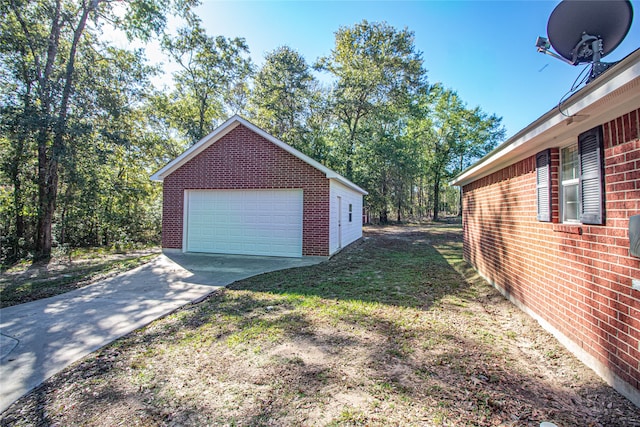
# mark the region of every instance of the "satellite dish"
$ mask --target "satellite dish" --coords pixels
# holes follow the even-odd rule
[[[556,52],[569,61],[577,63],[591,62],[594,52],[590,54],[589,49],[591,42],[598,40],[602,41],[600,56],[603,57],[613,51],[623,40],[631,27],[633,12],[631,4],[628,0],[607,1],[588,1],[564,0],[556,7],[549,18],[547,29],[549,40]]]
[[[547,27],[548,40],[539,36],[536,44],[539,52],[549,54],[572,65],[577,65],[581,63],[593,63],[591,81],[612,64],[605,64],[600,62],[601,58],[612,52],[623,40],[630,29],[633,17],[633,10],[630,0],[563,0],[554,9],[549,19]],[[548,50],[551,44],[557,53]]]

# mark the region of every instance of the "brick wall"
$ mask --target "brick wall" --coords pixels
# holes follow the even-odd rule
[[[495,173],[464,186],[463,217],[465,258],[506,295],[545,324],[575,353],[633,401],[640,404],[640,291],[632,289],[632,279],[640,279],[640,259],[629,255],[628,218],[640,212],[640,108],[603,125],[605,177],[605,225],[568,225],[559,223],[558,186],[559,149],[551,150],[552,194],[553,205],[552,222],[539,222],[536,218],[536,183],[535,156],[523,160]]]
[[[302,253],[306,256],[327,256],[329,252],[329,181],[323,173],[243,126],[240,125],[165,178],[163,184],[163,223],[162,242],[163,248],[182,249],[184,190],[191,189],[303,189],[303,238]]]

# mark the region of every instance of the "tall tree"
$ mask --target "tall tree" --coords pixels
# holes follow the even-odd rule
[[[421,142],[423,151],[426,179],[431,185],[431,192],[433,219],[437,220],[439,216],[441,193],[446,180],[462,170],[465,165],[489,152],[505,134],[500,119],[493,115],[489,116],[479,108],[468,109],[456,92],[446,88],[441,84],[434,84],[426,96],[419,98],[417,108],[419,112],[410,125],[412,136]]]
[[[230,94],[239,91],[244,91],[243,85],[252,72],[252,65],[248,56],[249,50],[243,38],[228,39],[222,36],[212,37],[208,35],[198,19],[191,18],[188,27],[180,28],[176,36],[164,36],[163,47],[170,57],[180,65],[181,70],[174,74],[175,88],[173,103],[174,115],[186,137],[193,143],[205,136],[212,128],[216,120],[225,116],[226,110],[225,102],[234,98],[229,98]],[[236,103],[230,106],[235,109]]]
[[[415,140],[407,137],[406,118],[402,117],[397,120],[383,119],[375,121],[371,119],[366,120],[367,136],[370,141],[367,150],[358,150],[356,173],[358,179],[369,192],[368,205],[372,212],[377,212],[380,223],[387,223],[391,212],[395,211],[398,223],[404,218],[404,212],[412,209],[409,205],[411,186],[414,177],[418,172],[420,155],[419,148]]]
[[[103,245],[132,240],[149,241],[148,235],[154,233],[154,227],[144,219],[154,216],[144,208],[151,206],[159,195],[146,177],[156,165],[155,140],[150,145],[150,132],[143,105],[151,85],[149,79],[152,70],[144,64],[144,58],[141,51],[133,52],[107,47],[98,52],[94,49],[82,51],[78,58],[83,72],[78,76],[74,100],[74,113],[69,122],[69,127],[74,136],[61,163],[59,206],[56,224],[56,236],[58,244],[85,245]]]
[[[288,46],[282,46],[267,54],[265,58],[265,63],[254,78],[254,89],[251,97],[252,115],[257,124],[283,141],[306,152],[306,139],[307,123],[311,110],[310,104],[313,100],[312,92],[315,80],[303,56]]]
[[[370,23],[365,20],[353,27],[341,27],[336,33],[334,48],[329,56],[320,58],[314,67],[318,70],[329,72],[336,80],[333,95],[333,108],[338,119],[345,131],[341,144],[345,159],[344,172],[348,178],[353,179],[353,158],[359,145],[362,141],[359,134],[364,120],[381,109],[409,102],[409,95],[419,88],[425,76],[421,54],[415,50],[413,33],[407,29],[399,31],[386,23]]]
[[[10,72],[19,83],[20,97],[24,98],[23,111],[30,110],[32,119],[24,129],[29,134],[27,139],[33,139],[37,147],[38,176],[37,181],[38,192],[36,252],[37,257],[50,257],[52,242],[52,227],[58,194],[60,162],[74,136],[68,125],[70,116],[73,112],[73,96],[80,71],[77,66],[78,53],[96,40],[88,36],[106,22],[124,29],[130,36],[146,39],[163,29],[170,2],[160,0],[131,0],[119,3],[117,8],[112,1],[105,0],[3,0],[0,4],[0,14],[4,17],[0,37],[5,44],[2,49],[10,52],[9,61],[3,61],[2,67]],[[180,1],[186,11],[191,4],[187,1]]]

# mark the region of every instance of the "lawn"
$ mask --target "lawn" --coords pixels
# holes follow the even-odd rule
[[[148,262],[157,257],[160,251],[156,248],[121,253],[116,251],[94,249],[76,250],[74,254],[58,255],[49,260],[34,262],[25,261],[9,266],[3,266],[0,276],[0,308],[7,307],[57,295],[85,286],[94,282],[131,269]]]
[[[197,425],[254,426],[467,426],[538,426],[543,421],[553,421],[559,426],[640,426],[639,410],[608,386],[561,347],[531,319],[501,297],[462,260],[460,225],[439,223],[416,226],[367,228],[365,238],[320,265],[270,273],[235,283],[198,304],[188,306],[121,339],[68,368],[19,401],[2,414],[0,425],[85,425],[106,426],[129,425],[160,426]]]

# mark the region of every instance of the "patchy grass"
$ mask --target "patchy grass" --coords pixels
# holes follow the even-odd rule
[[[71,255],[56,257],[46,262],[38,262],[34,263],[22,262],[7,268],[0,275],[0,308],[7,307],[57,295],[85,286],[93,282],[136,267],[152,260],[159,254],[158,248],[126,253],[105,252],[104,250],[92,251],[76,251]]]
[[[349,247],[327,262],[314,266],[270,273],[235,283],[198,304],[186,307],[98,351],[54,377],[3,412],[0,425],[129,425],[356,426],[411,425],[422,426],[537,426],[543,421],[552,421],[561,426],[623,426],[640,424],[639,411],[566,352],[559,344],[478,277],[461,258],[460,229],[459,225],[434,224],[409,227],[368,228],[365,240]]]

